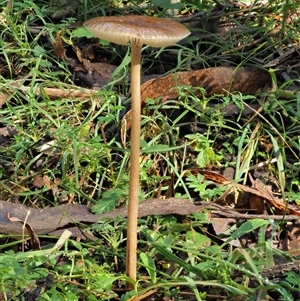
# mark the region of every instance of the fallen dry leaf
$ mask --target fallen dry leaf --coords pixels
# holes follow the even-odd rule
[[[196,88],[199,87],[205,88],[207,97],[217,94],[221,94],[225,95],[237,91],[243,94],[255,94],[262,91],[270,90],[272,83],[271,75],[265,70],[254,68],[241,67],[237,69],[232,67],[216,67],[192,71],[188,71],[175,73],[162,78],[152,79],[141,85],[141,105],[143,105],[147,98],[154,99],[161,97],[163,101],[176,98],[178,97],[178,87],[183,85]],[[131,126],[130,121],[131,110],[122,118],[121,137],[124,137],[124,135]],[[200,98],[203,96],[200,90],[196,89],[195,94]]]
[[[290,214],[300,216],[300,210],[299,206],[294,206],[289,204],[285,204],[283,201],[276,197],[274,197],[272,192],[265,187],[257,184],[255,187],[250,187],[230,181],[228,179],[221,175],[211,171],[200,169],[194,169],[193,171],[194,175],[197,171],[198,172],[204,175],[205,179],[207,179],[223,185],[228,185],[233,184],[235,188],[239,189],[240,191],[247,192],[256,197],[255,199],[256,201],[260,198],[266,201],[277,209],[279,209],[282,213],[286,214]],[[259,208],[260,212],[263,209],[259,203]]]
[[[231,181],[222,175],[216,172],[208,170],[206,170],[199,168],[195,168],[189,170],[192,174],[196,175],[199,173],[203,175],[205,180],[210,180],[216,183],[220,184],[224,184]]]
[[[7,102],[5,101],[9,101],[12,97],[10,94],[2,90],[1,92],[0,90],[0,108]]]
[[[34,178],[33,182],[33,186],[39,188],[43,187],[45,185],[43,177],[39,175],[36,175]]]
[[[39,238],[38,237],[32,228],[32,226],[26,221],[27,215],[24,220],[22,220],[16,217],[12,216],[10,216],[10,212],[7,212],[6,216],[9,221],[12,222],[16,222],[20,223],[25,227],[30,238],[30,240],[31,246],[33,250],[41,250]],[[28,213],[28,210],[27,211]]]
[[[66,51],[62,43],[61,37],[64,33],[63,29],[61,32],[60,32],[56,35],[54,43],[53,42],[54,53],[57,57],[59,60],[66,59]]]
[[[262,214],[266,213],[266,208],[264,203],[264,199],[262,198],[263,197],[258,195],[252,194],[251,193],[248,200],[249,204],[249,210],[250,208],[252,212],[253,211],[258,214]]]
[[[244,191],[261,197],[267,201],[276,208],[280,210],[283,213],[290,214],[298,216],[300,216],[300,208],[298,208],[288,204],[286,204],[281,200],[273,196],[268,190],[264,189],[260,189],[248,187],[244,185],[238,184],[236,184],[238,188],[239,188]]]
[[[116,69],[117,67],[113,65],[106,63],[101,62],[97,63],[91,63],[93,69],[102,77],[107,80],[109,80],[111,77],[113,73]]]

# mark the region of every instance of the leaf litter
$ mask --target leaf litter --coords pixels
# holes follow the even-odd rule
[[[271,163],[269,159],[264,167],[254,168],[254,173],[250,173],[245,184],[237,183],[234,178],[221,175],[218,164],[186,169],[196,176],[200,173],[213,186],[222,186],[226,191],[211,203],[204,202],[198,197],[194,197],[195,205],[190,200],[174,198],[176,192],[174,181],[168,184],[172,192],[166,200],[163,195],[158,195],[162,199],[148,199],[140,204],[140,217],[163,215],[187,215],[209,211],[208,219],[215,228],[205,234],[211,237],[216,234],[216,242],[222,244],[227,238],[221,235],[225,230],[217,229],[221,222],[226,230],[236,222],[258,218],[265,220],[284,220],[288,223],[279,240],[278,249],[283,250],[293,257],[299,256],[299,240],[300,240],[298,220],[300,213],[299,203],[290,204],[282,197],[280,189],[274,189],[279,184],[274,180],[266,181],[265,173]],[[255,36],[253,40],[244,45],[239,45],[241,28],[229,24],[227,17],[218,19],[218,13],[214,17],[218,22],[216,31],[212,34],[219,35],[223,41],[228,41],[230,34],[235,33],[236,40],[232,40],[232,49],[223,52],[221,66],[189,71],[180,71],[164,76],[150,75],[151,79],[144,75],[145,81],[142,85],[142,105],[147,109],[149,99],[160,99],[160,105],[176,100],[180,97],[180,86],[197,87],[201,86],[205,91],[196,89],[192,92],[200,99],[220,95],[231,97],[236,92],[246,95],[267,95],[267,92],[276,94],[277,84],[274,80],[274,75],[277,79],[284,78],[286,82],[290,82],[281,93],[286,100],[293,99],[294,91],[299,88],[291,79],[297,67],[293,62],[298,55],[298,44],[291,49],[272,49],[275,59],[265,62],[267,55],[259,54],[253,58],[265,68],[285,67],[283,72],[276,72],[272,77],[264,68],[250,67],[237,67],[234,55],[230,55],[236,51],[253,49],[264,42],[268,37],[277,35],[273,32],[262,37]],[[11,234],[22,234],[24,225],[32,239],[37,234],[60,235],[66,229],[73,231],[73,236],[84,239],[94,237],[82,235],[86,226],[92,223],[96,223],[105,218],[115,219],[120,216],[126,217],[126,206],[103,214],[91,214],[86,205],[74,204],[65,204],[54,207],[46,207],[42,209],[35,209],[22,204],[22,197],[18,195],[16,203],[0,201],[0,233]],[[100,89],[108,83],[116,67],[105,62],[89,62],[96,57],[96,47],[89,47],[84,56],[76,45],[72,47],[72,61],[69,57],[70,46],[62,42],[63,31],[56,38],[53,44],[55,56],[68,62],[78,87],[69,84],[61,88],[46,85],[41,89],[36,89],[36,97],[44,95],[50,99],[71,98],[80,101],[99,94],[90,88]],[[14,103],[14,93],[20,93],[26,96],[31,96],[32,90],[25,78],[20,78],[0,92],[0,106],[6,108],[5,102]],[[248,112],[234,104],[226,104],[221,112],[226,116],[238,115],[242,113],[247,116],[247,122],[258,116],[257,112],[268,111],[267,105],[258,97],[258,104],[250,100]],[[1,125],[0,138],[1,146],[11,145],[13,138],[20,134],[20,129],[14,126]],[[130,136],[130,110],[121,118],[120,131],[121,138],[128,137],[122,140],[124,147]],[[59,185],[52,184],[39,174],[35,174],[32,188],[60,189]],[[284,270],[291,262],[263,271],[268,277],[280,277],[278,270]],[[256,245],[251,238],[245,234],[243,244],[236,241],[232,242],[233,248]],[[234,12],[233,17],[238,19],[253,8],[245,6],[243,12]],[[0,164],[1,168],[6,168],[10,162],[1,158]],[[219,111],[218,101],[207,104]],[[11,185],[9,190],[19,194],[17,186]],[[291,270],[295,270],[300,261],[293,261]],[[274,147],[265,143],[260,149],[265,150]],[[205,132],[208,127],[200,126],[196,130]],[[221,31],[221,23],[227,26],[226,30]],[[291,155],[287,157],[292,163],[295,158]],[[233,62],[223,64],[228,57]],[[125,90],[124,83],[119,82],[121,89]],[[213,35],[209,33],[204,38],[210,39]],[[26,213],[30,208],[30,214],[26,221]],[[45,156],[41,165],[47,165]],[[4,193],[4,199],[8,199],[8,195]],[[55,152],[55,156],[59,156],[60,152]],[[204,112],[201,107],[198,112]],[[287,69],[287,62],[291,63]],[[195,161],[195,155],[191,159]],[[221,140],[222,131],[219,136]]]

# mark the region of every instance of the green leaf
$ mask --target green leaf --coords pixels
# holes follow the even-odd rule
[[[177,264],[181,267],[185,269],[189,272],[193,273],[196,275],[201,276],[201,271],[197,268],[191,265],[185,261],[175,255],[168,250],[166,249],[169,248],[169,245],[160,244],[153,241],[152,237],[146,232],[144,232],[145,235],[150,244],[167,260],[171,262],[173,262]]]
[[[101,214],[116,209],[114,208],[118,205],[121,198],[127,197],[127,196],[126,192],[122,189],[118,188],[114,188],[103,193],[102,197],[98,202],[97,204],[92,207],[92,212],[97,214]]]
[[[157,6],[163,8],[164,10],[169,9],[180,9],[184,6],[183,5],[180,1],[176,3],[171,3],[170,0],[152,0],[152,4],[155,6]]]
[[[33,50],[34,51],[34,55],[37,57],[38,57],[45,54],[46,52],[44,48],[38,45],[36,45]]]
[[[246,222],[239,228],[231,234],[230,238],[223,244],[222,244],[221,248],[228,244],[233,240],[242,236],[256,229],[269,223],[269,221],[268,220],[258,219],[254,219]]]
[[[113,283],[118,280],[123,278],[123,276],[115,276],[111,275],[106,271],[95,271],[98,273],[95,273],[94,278],[95,278],[94,281],[93,285],[95,289],[109,291],[111,288]]]
[[[144,148],[140,151],[143,153],[153,153],[166,152],[174,150],[182,149],[185,146],[181,146],[171,147],[168,145],[160,144],[156,144],[158,145],[153,145],[146,148]]]
[[[140,257],[151,279],[152,283],[156,283],[156,268],[155,263],[152,257],[151,257],[147,254],[142,252],[141,254],[140,252]]]
[[[199,233],[195,231],[188,231],[186,234],[186,238],[194,242],[198,248],[199,247],[202,246],[202,248],[205,244],[210,243],[211,240],[207,237],[206,236]]]
[[[84,27],[79,27],[74,30],[72,34],[72,38],[78,38],[85,37],[90,38],[95,37]]]

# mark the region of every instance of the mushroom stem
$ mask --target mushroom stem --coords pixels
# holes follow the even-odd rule
[[[141,45],[140,45],[132,41],[131,50],[131,101],[132,105],[131,126],[131,137],[130,168],[129,191],[128,217],[127,226],[127,243],[126,266],[126,272],[127,276],[136,281],[137,267],[137,230],[138,208],[139,186],[140,162],[139,163],[140,151],[140,126],[141,112],[140,89],[140,83]]]

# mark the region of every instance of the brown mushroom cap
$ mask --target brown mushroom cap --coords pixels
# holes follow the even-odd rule
[[[98,17],[90,19],[83,24],[93,35],[107,41],[113,42],[117,44],[126,45],[134,42],[141,46],[144,44],[154,47],[163,47],[171,45],[181,40],[190,34],[190,31],[184,26],[177,22],[168,19],[158,18],[147,16],[127,15],[129,16],[120,16]]]

